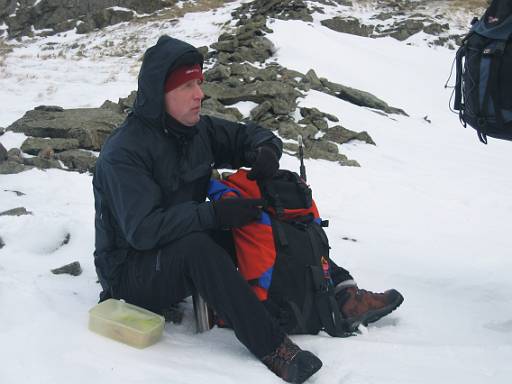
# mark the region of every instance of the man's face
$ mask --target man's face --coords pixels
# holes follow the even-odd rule
[[[170,91],[165,94],[165,104],[167,113],[183,125],[188,126],[194,126],[200,119],[201,102],[204,95],[201,86],[202,81],[198,79],[193,79]]]

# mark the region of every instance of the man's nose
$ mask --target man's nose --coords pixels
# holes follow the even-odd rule
[[[202,100],[204,96],[204,92],[203,92],[201,87],[200,84],[196,84],[195,88],[194,97],[194,98]]]

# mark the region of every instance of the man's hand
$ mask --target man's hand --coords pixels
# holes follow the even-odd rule
[[[217,218],[218,226],[223,229],[227,229],[241,227],[260,218],[261,214],[261,209],[263,205],[264,201],[260,199],[232,198],[227,198],[212,202],[213,207]]]
[[[255,160],[253,166],[251,170],[247,176],[249,180],[263,180],[272,178],[275,175],[279,168],[279,160],[278,156],[276,152],[271,146],[267,145],[260,146],[256,150]]]

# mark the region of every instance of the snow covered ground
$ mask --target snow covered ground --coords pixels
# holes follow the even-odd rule
[[[328,230],[334,259],[352,272],[361,287],[378,291],[393,287],[401,291],[406,299],[400,309],[349,339],[334,339],[325,335],[292,337],[301,346],[317,354],[325,365],[309,382],[354,384],[509,383],[512,377],[512,278],[512,242],[510,218],[512,214],[512,144],[491,139],[488,146],[481,145],[471,128],[464,130],[447,108],[450,91],[443,88],[455,52],[445,49],[411,45],[388,38],[374,40],[337,33],[315,22],[275,21],[270,26],[275,32],[268,36],[278,47],[277,59],[282,65],[305,72],[312,67],[319,76],[376,94],[393,106],[405,109],[411,117],[381,115],[312,90],[300,103],[336,115],[345,128],[368,131],[378,146],[355,142],[341,146],[342,152],[361,163],[361,168],[342,167],[326,161],[306,161],[308,177],[322,215],[332,223]],[[277,383],[281,382],[239,344],[231,331],[218,329],[196,336],[190,304],[181,325],[167,324],[162,341],[141,351],[97,335],[87,330],[88,310],[96,304],[99,290],[93,264],[93,201],[90,175],[53,170],[31,170],[19,175],[0,175],[0,212],[24,205],[33,215],[14,217],[0,216],[0,235],[6,244],[0,251],[0,380],[1,384],[22,383]],[[150,27],[122,25],[86,37],[72,34],[25,42],[11,53],[0,73],[0,126],[7,126],[37,104],[53,104],[68,108],[100,105],[106,98],[116,101],[136,88],[137,58],[163,32],[199,45],[212,44],[236,3],[216,12],[188,15],[177,23]],[[132,57],[93,56],[92,44],[102,45],[102,38],[117,42],[129,34],[136,35]],[[62,41],[85,43],[86,58],[79,60],[70,56],[41,59],[45,43]],[[78,259],[84,270],[80,277],[50,274],[50,269]],[[0,140],[6,148],[19,147],[24,138],[21,134],[5,133]],[[284,155],[282,168],[298,169],[297,159]],[[59,248],[67,233],[72,234],[69,243]]]

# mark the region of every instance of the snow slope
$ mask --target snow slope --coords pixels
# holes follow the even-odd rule
[[[305,72],[312,67],[319,76],[376,94],[391,105],[405,109],[411,117],[381,115],[312,90],[300,103],[336,115],[345,128],[368,131],[378,145],[374,147],[358,141],[341,146],[341,151],[362,164],[361,168],[342,167],[326,161],[306,161],[308,176],[322,216],[331,220],[328,232],[335,260],[350,270],[361,287],[378,291],[393,287],[404,293],[405,301],[400,309],[349,339],[334,339],[325,335],[292,337],[298,344],[320,356],[325,365],[309,382],[354,384],[509,383],[512,376],[512,282],[511,189],[512,144],[491,139],[488,146],[481,145],[472,130],[460,128],[457,117],[447,110],[450,91],[443,88],[455,52],[408,45],[389,38],[374,40],[337,33],[321,26],[316,18],[313,23],[274,21],[270,26],[275,32],[268,37],[279,47],[276,58],[280,64]],[[0,251],[0,383],[240,383],[277,383],[281,382],[238,343],[231,331],[218,329],[196,336],[189,303],[182,325],[167,324],[162,342],[140,351],[87,331],[88,309],[95,305],[99,289],[92,260],[94,242],[91,176],[54,170],[33,170],[17,175],[0,175],[0,212],[23,205],[34,215],[15,217],[0,216],[0,235],[6,244]],[[220,11],[188,15],[174,25],[133,26],[124,24],[86,37],[71,34],[24,42],[11,53],[1,74],[0,101],[0,125],[6,126],[37,104],[56,104],[67,108],[100,105],[107,97],[115,101],[136,87],[137,57],[164,32],[202,46],[214,42],[235,3]],[[62,41],[101,45],[101,38],[117,41],[130,34],[137,35],[133,57],[38,58],[45,43]],[[85,272],[79,277],[51,274],[49,270],[75,260],[80,261]],[[24,135],[5,133],[0,140],[8,148],[20,146]],[[298,170],[297,159],[284,155],[282,167]],[[67,233],[71,233],[70,243],[59,248]],[[18,197],[13,190],[26,194]]]

